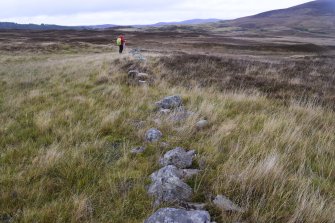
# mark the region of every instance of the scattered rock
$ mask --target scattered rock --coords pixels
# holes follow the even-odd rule
[[[244,212],[244,210],[240,207],[234,203],[226,197],[222,195],[218,195],[213,201],[214,204],[219,208],[225,210],[223,211],[240,212]]]
[[[136,148],[132,148],[130,152],[132,154],[141,154],[145,152],[146,148],[144,147],[134,147]]]
[[[209,122],[206,120],[202,120],[196,123],[196,127],[198,130],[202,130],[208,127],[209,126]]]
[[[145,137],[146,141],[151,142],[157,142],[162,138],[163,134],[158,129],[152,128],[153,129],[149,129],[146,133]]]
[[[148,82],[146,81],[145,81],[139,80],[139,84],[142,85],[144,85]]]
[[[187,211],[182,209],[170,208],[161,208],[144,222],[147,223],[210,223],[210,216],[208,212],[206,211]]]
[[[183,169],[182,172],[182,176],[183,174],[182,178],[185,179],[189,179],[195,176],[196,175],[198,175],[201,171],[197,169]]]
[[[165,98],[158,102],[156,102],[156,106],[159,108],[166,109],[173,109],[181,106],[182,104],[182,98],[180,96],[176,95],[177,96],[170,96]]]
[[[173,203],[178,203],[188,201],[191,199],[193,192],[191,187],[185,183],[180,179],[182,173],[176,167],[172,166],[167,166],[154,173],[151,175],[152,183],[149,187],[148,191],[149,195],[155,197],[155,201],[154,206],[157,206],[164,202]]]
[[[166,153],[160,160],[160,164],[161,166],[174,165],[177,167],[182,169],[190,167],[192,165],[194,154],[195,156],[195,151],[193,150],[186,152],[186,150],[182,148],[178,147]]]
[[[204,203],[193,203],[187,202],[189,203],[185,203],[184,206],[187,210],[205,210],[206,204]]]
[[[149,79],[149,75],[146,73],[138,73],[136,77],[139,81],[145,81]]]
[[[165,115],[170,114],[172,111],[169,109],[161,109],[159,112],[160,114]]]

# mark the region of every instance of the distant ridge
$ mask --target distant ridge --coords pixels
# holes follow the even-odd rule
[[[11,29],[30,30],[64,30],[79,29],[83,29],[86,27],[72,26],[64,26],[45,24],[38,25],[36,24],[21,24],[9,22],[0,22],[0,29]]]
[[[36,24],[21,24],[9,22],[0,22],[0,29],[13,29],[34,30],[64,30],[79,29],[77,30],[84,29],[104,29],[120,27],[140,27],[138,28],[145,27],[158,27],[172,25],[195,25],[200,24],[211,23],[221,21],[218,19],[191,19],[193,20],[188,20],[177,22],[162,22],[154,24],[144,25],[137,25],[123,26],[112,24],[93,25],[91,26],[64,26],[45,24],[38,25]]]
[[[214,19],[197,19],[187,20],[179,22],[162,22],[151,25],[149,26],[157,26],[155,27],[170,25],[196,25],[200,24],[211,23],[221,21],[220,19],[216,19],[212,18]]]

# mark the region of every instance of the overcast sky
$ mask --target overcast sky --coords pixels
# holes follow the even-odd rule
[[[131,24],[150,24],[160,22],[178,21],[197,18],[207,18],[230,19],[246,16],[274,9],[285,8],[310,1],[310,0],[234,0],[147,0],[46,0],[0,0],[0,21],[16,22],[21,23],[39,23],[66,25],[85,25],[108,24],[130,25]]]

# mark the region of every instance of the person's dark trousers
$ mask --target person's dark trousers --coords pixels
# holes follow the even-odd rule
[[[123,51],[124,46],[122,45],[120,45],[119,48],[119,53],[121,54]]]

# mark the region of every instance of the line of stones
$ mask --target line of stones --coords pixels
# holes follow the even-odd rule
[[[173,205],[181,208],[161,208],[146,220],[145,223],[169,223],[173,222],[184,223],[211,223],[210,214],[205,210],[205,204],[191,203],[189,202],[193,194],[193,191],[191,187],[184,182],[200,173],[201,171],[197,169],[189,169],[192,165],[194,157],[196,154],[194,150],[188,151],[180,147],[178,147],[165,153],[159,162],[161,168],[150,176],[152,182],[148,189],[148,194],[155,199],[153,206],[156,207],[164,203]],[[156,105],[160,110],[160,114],[168,114],[175,110],[176,112],[173,119],[179,121],[191,114],[182,108],[182,100],[180,96],[169,96],[156,103]],[[222,195],[218,195],[212,202],[219,208],[226,211],[237,212],[242,212],[244,210]],[[152,128],[146,132],[145,139],[149,142],[158,142],[163,135],[158,129]],[[208,124],[208,120],[202,120],[195,125],[199,129],[205,128]],[[134,154],[144,153],[145,149],[144,147],[138,147],[130,151]]]

